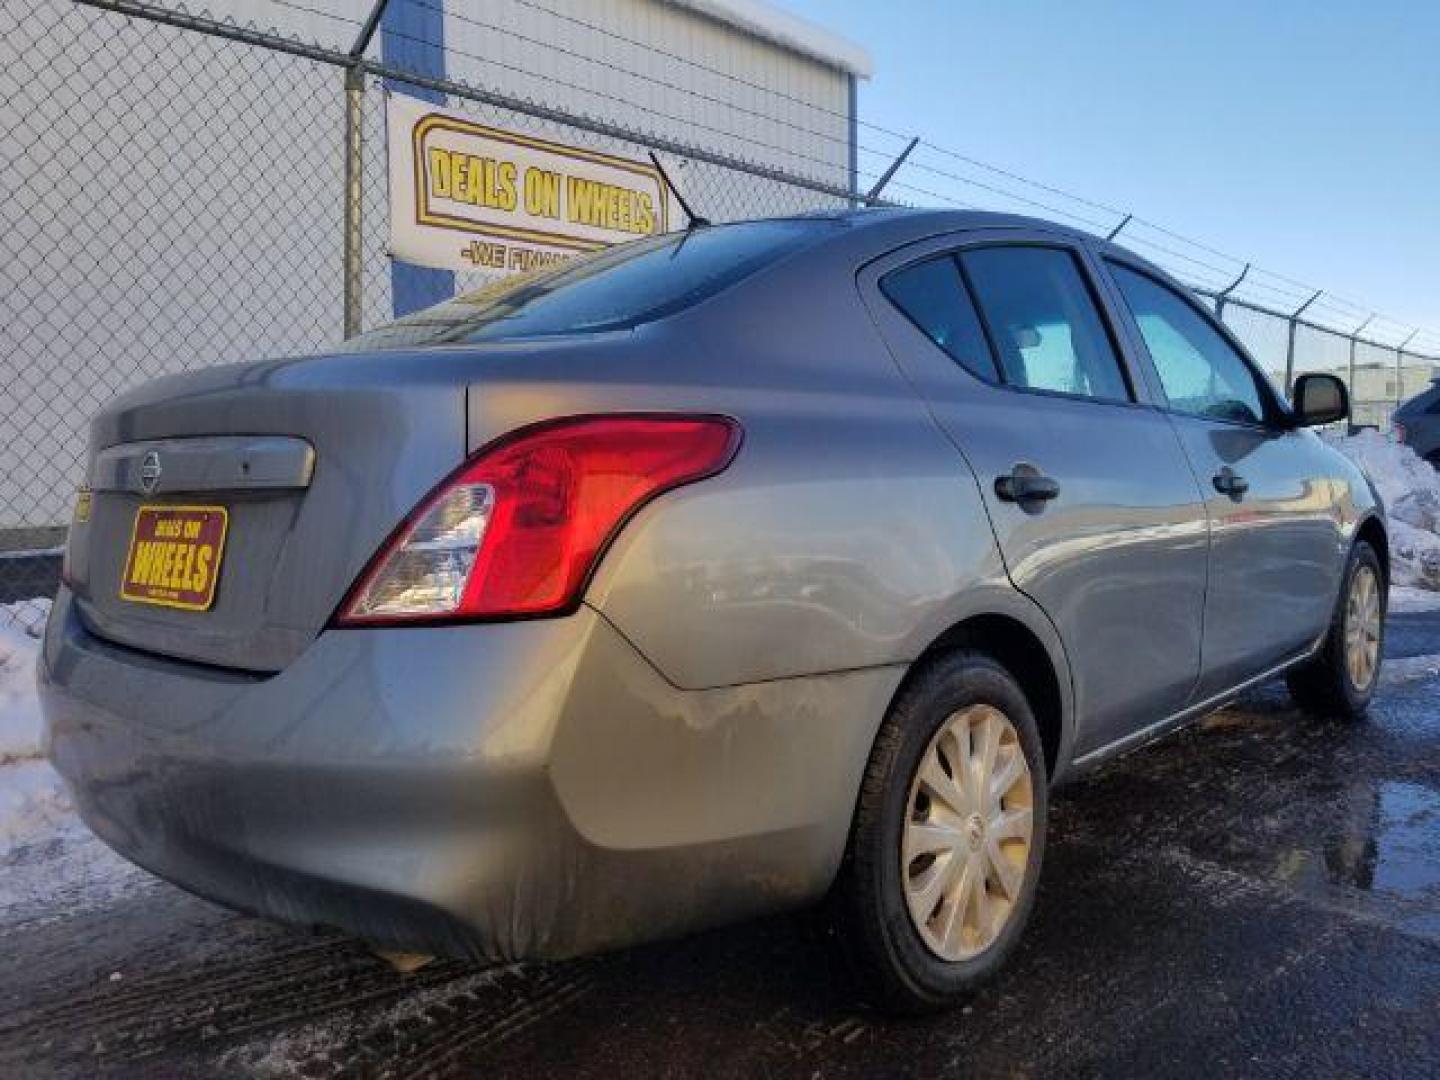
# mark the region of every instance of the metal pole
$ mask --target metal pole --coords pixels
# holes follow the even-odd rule
[[[1216,303],[1215,312],[1217,320],[1223,321],[1223,313],[1228,297],[1246,278],[1251,268],[1251,264],[1246,262],[1240,274],[1227,286],[1216,295]]]
[[[1371,313],[1350,335],[1349,350],[1349,380],[1347,385],[1352,401],[1356,400],[1356,374],[1357,352],[1360,333],[1377,317],[1375,313]]]
[[[362,331],[363,278],[363,202],[365,69],[364,57],[383,16],[389,0],[376,0],[349,52],[350,64],[345,70],[345,146],[343,252],[343,336],[348,340]]]
[[[1293,388],[1293,381],[1296,338],[1299,318],[1322,294],[1324,290],[1317,290],[1310,298],[1289,316],[1289,326],[1287,348],[1285,386],[1287,398]]]
[[[885,187],[896,172],[908,157],[920,140],[918,136],[913,138],[910,142],[886,170],[864,197],[864,205],[869,206],[874,204]]]
[[[851,193],[849,201],[850,209],[859,207],[858,144],[858,78],[851,72],[848,76],[848,106],[849,110],[848,127],[848,160],[849,186]]]
[[[376,0],[366,20],[362,25],[359,33],[353,44],[349,54],[352,59],[358,60],[362,58],[379,26],[389,0]]]
[[[1405,349],[1420,332],[1420,328],[1416,328],[1396,348],[1397,361],[1396,378],[1396,407],[1403,401],[1403,354]]]
[[[362,251],[363,233],[363,136],[364,72],[359,66],[352,66],[345,71],[345,169],[343,275],[343,337],[348,339],[358,335],[362,328],[362,297],[363,275]]]

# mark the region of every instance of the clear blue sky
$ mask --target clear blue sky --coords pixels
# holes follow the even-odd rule
[[[1046,183],[1138,214],[1229,253],[1440,333],[1440,4],[1429,0],[1310,0],[1149,0],[1010,0],[774,0],[778,5],[865,45],[874,57],[875,75],[860,91],[861,119],[904,131]],[[861,143],[890,143],[862,128]]]

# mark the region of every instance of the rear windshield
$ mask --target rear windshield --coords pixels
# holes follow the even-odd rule
[[[365,351],[431,344],[481,342],[624,329],[667,316],[707,298],[779,258],[818,239],[835,221],[819,218],[740,222],[651,237],[592,253],[536,273],[506,278],[356,337],[344,345],[345,351]]]

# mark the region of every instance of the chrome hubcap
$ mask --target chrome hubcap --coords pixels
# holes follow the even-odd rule
[[[938,730],[923,755],[911,785],[902,843],[902,880],[909,914],[924,943],[938,956],[949,961],[969,960],[986,950],[1005,928],[1018,903],[1030,856],[1034,809],[1031,775],[1016,730],[1003,712],[989,705],[973,705],[952,714]]]
[[[1367,690],[1375,677],[1379,663],[1382,618],[1380,594],[1376,575],[1371,567],[1362,565],[1356,573],[1351,585],[1347,601],[1344,627],[1346,664],[1352,684],[1359,690]]]

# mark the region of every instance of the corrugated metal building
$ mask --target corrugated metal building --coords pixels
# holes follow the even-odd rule
[[[761,0],[482,0],[443,7],[428,0],[391,0],[380,30],[384,58],[400,67],[491,89],[510,96],[706,147],[711,151],[853,188],[856,153],[856,84],[872,70],[865,50]],[[396,265],[390,308],[399,314],[454,292],[455,284],[449,272],[413,272]],[[689,183],[703,206],[707,193],[732,205],[747,203],[744,193],[707,191],[703,179]],[[763,184],[730,174],[727,185],[751,187],[753,202]],[[535,123],[514,115],[496,121],[523,130]],[[392,88],[440,101],[442,96],[400,85]],[[770,204],[765,211],[773,214],[787,208]]]

